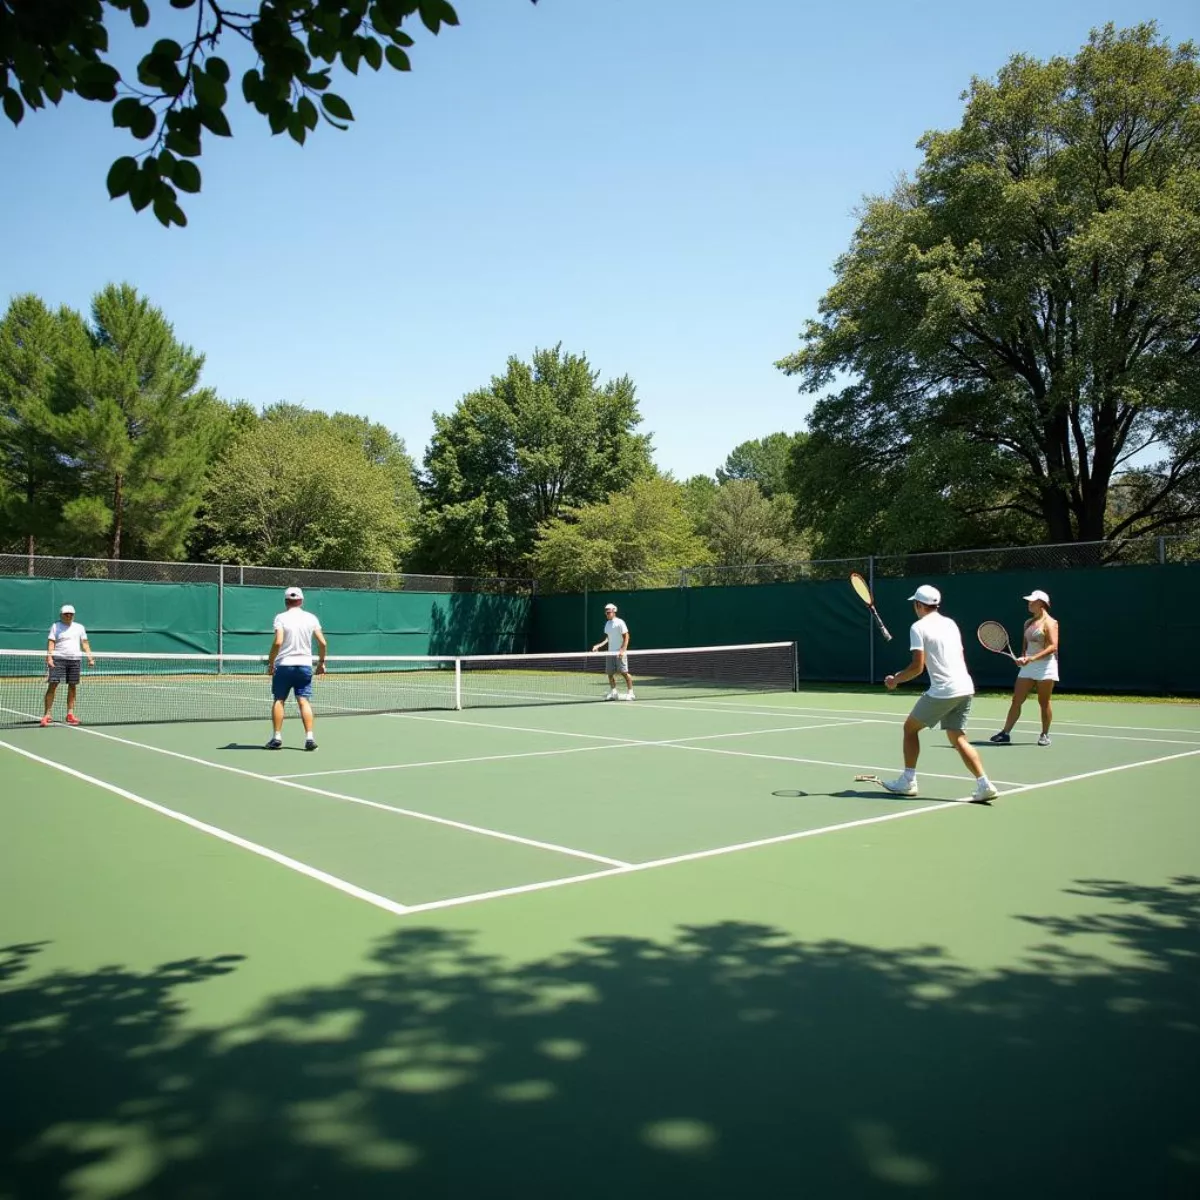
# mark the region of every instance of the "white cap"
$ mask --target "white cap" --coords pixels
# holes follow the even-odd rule
[[[616,611],[617,607],[615,603],[610,602],[605,605],[605,611],[610,611],[608,610]]]
[[[64,604],[60,610],[60,614],[75,614],[75,608],[69,604]]]
[[[922,585],[908,598],[910,602],[914,601],[932,607],[940,605],[942,599],[940,591],[931,585]]]
[[[1037,589],[1022,598],[1027,601],[1039,601],[1047,605],[1051,602],[1048,594],[1043,590]]]
[[[297,600],[302,601],[304,598],[302,590],[298,587],[293,586],[286,589],[285,596],[285,600]]]

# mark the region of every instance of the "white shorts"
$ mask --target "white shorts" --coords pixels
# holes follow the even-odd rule
[[[1036,660],[1026,664],[1019,669],[1017,678],[1031,679],[1037,681],[1048,680],[1059,681],[1059,671],[1057,655],[1052,655],[1046,658]]]

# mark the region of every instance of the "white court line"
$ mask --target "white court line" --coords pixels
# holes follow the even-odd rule
[[[497,839],[614,866],[628,865],[622,860],[525,837],[363,798],[334,792],[278,777],[265,775],[115,735],[91,728],[60,726],[72,734],[84,734],[127,745],[263,782],[272,783],[320,796],[395,814]]]
[[[441,900],[410,906],[405,916],[560,887],[593,880],[641,872],[824,835],[942,811],[959,811],[971,798],[965,795],[959,799],[802,831],[638,863],[620,868]],[[1039,783],[1020,785],[1000,794],[1000,800],[1021,793],[1080,781],[1114,773],[1200,755],[1199,749],[1134,763],[1120,765]]]
[[[832,727],[824,724],[802,726],[778,727],[766,730],[738,731],[661,740],[636,740],[612,738],[606,735],[598,735],[570,733],[565,736],[603,739],[605,744],[599,745],[530,752],[517,752],[505,754],[362,767],[272,776],[276,779],[301,779],[333,775],[340,775],[402,770],[413,768],[550,756],[557,756],[588,751],[670,745],[696,741],[755,736],[759,734],[805,731]],[[511,729],[516,727],[506,726],[483,726],[496,729]],[[563,731],[537,730],[552,735]],[[851,725],[870,722],[846,722]],[[522,732],[536,732],[530,728]]]
[[[409,908],[260,844],[147,799],[125,789],[1,740],[0,746],[28,759],[98,787],[157,813],[264,858],[396,915],[405,915]]]
[[[904,717],[908,712],[889,712],[880,710],[845,709],[827,706],[782,704],[774,705],[761,704],[754,707],[740,705],[736,700],[724,701],[710,697],[709,703],[720,706],[716,711],[736,711],[774,716],[783,715],[789,712],[810,712],[823,715],[841,714],[849,717],[857,715]],[[1185,733],[1200,737],[1200,728],[1158,727],[1124,725],[1056,719],[1054,723],[1055,730],[1064,725],[1081,728],[1157,733]],[[1038,727],[1037,718],[1022,718],[1017,724]],[[916,693],[904,693],[896,692],[896,696],[901,699],[907,696],[915,699]],[[1066,703],[1086,703],[1088,702],[1055,696]],[[997,702],[1003,698],[996,696]]]

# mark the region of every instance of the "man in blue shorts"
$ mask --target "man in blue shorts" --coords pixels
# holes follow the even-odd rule
[[[66,722],[72,726],[80,723],[75,714],[77,690],[80,681],[82,656],[87,654],[89,667],[95,665],[86,629],[75,618],[75,608],[69,604],[61,606],[60,619],[49,628],[46,661],[48,672],[48,684],[44,699],[44,714],[40,722],[44,728],[52,723],[52,708],[58,686],[64,681],[68,686]]]
[[[289,587],[285,592],[285,610],[274,618],[275,637],[269,653],[267,671],[272,679],[273,705],[272,709],[273,735],[266,748],[273,750],[281,750],[285,703],[290,693],[295,693],[306,735],[305,751],[316,750],[311,702],[313,682],[312,641],[316,639],[319,649],[319,660],[316,666],[316,674],[324,674],[327,645],[318,617],[303,609],[304,595],[299,587]]]

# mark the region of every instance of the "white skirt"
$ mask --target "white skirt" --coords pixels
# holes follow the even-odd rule
[[[1059,681],[1059,671],[1057,654],[1025,664],[1019,669],[1017,677],[1038,681],[1047,680]]]

